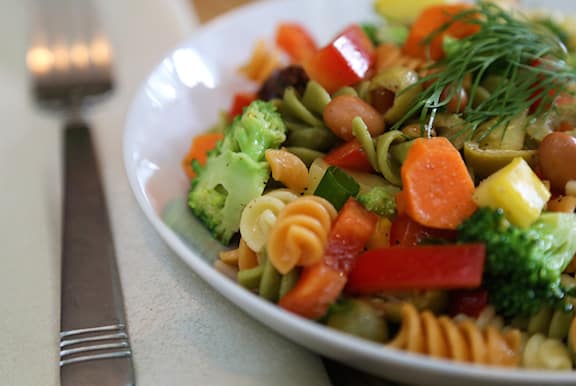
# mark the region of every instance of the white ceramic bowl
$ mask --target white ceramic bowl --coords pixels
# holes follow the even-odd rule
[[[181,167],[181,161],[194,135],[205,130],[217,121],[219,111],[228,107],[234,92],[245,90],[246,84],[237,74],[237,67],[247,60],[257,38],[272,38],[278,22],[288,20],[301,22],[309,28],[320,43],[324,43],[349,23],[369,20],[375,17],[372,12],[372,0],[326,0],[322,1],[302,0],[259,2],[216,19],[202,28],[193,36],[171,52],[150,75],[137,94],[127,117],[124,148],[126,169],[134,194],[149,220],[171,248],[203,278],[222,294],[255,318],[276,331],[314,351],[374,374],[408,383],[474,385],[481,384],[550,385],[555,384],[576,385],[576,373],[545,372],[510,370],[463,365],[398,351],[344,334],[288,313],[245,290],[214,269],[211,263],[222,248],[195,219],[189,217],[184,205],[188,184]],[[161,212],[165,204],[173,199],[181,199],[183,220],[191,222],[188,234],[177,234],[162,221]]]

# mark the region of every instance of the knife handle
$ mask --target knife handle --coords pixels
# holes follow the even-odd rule
[[[125,386],[134,385],[134,374],[124,312],[120,279],[117,271],[114,244],[110,227],[106,203],[89,126],[82,121],[68,122],[65,128],[63,231],[62,238],[61,326],[60,341],[60,369],[62,386]]]

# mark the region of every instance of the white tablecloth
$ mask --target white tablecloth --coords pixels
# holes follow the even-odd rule
[[[127,183],[122,160],[123,121],[131,98],[139,84],[168,50],[194,31],[195,22],[185,0],[101,0],[96,3],[114,48],[118,88],[112,98],[91,113],[115,239],[137,376],[137,384],[142,386],[217,385],[309,385],[320,386],[329,384],[325,371],[318,357],[284,339],[251,319],[205,284],[161,241],[138,208]],[[26,1],[3,0],[0,10],[0,200],[0,384],[8,386],[58,386],[58,353],[60,262],[60,146],[60,122],[58,118],[35,110],[30,98],[24,61],[29,23],[29,10]]]

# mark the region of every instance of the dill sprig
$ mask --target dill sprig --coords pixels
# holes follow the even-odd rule
[[[466,138],[472,138],[482,123],[492,120],[491,129],[501,125],[507,126],[512,119],[528,110],[536,100],[540,100],[538,107],[532,114],[537,117],[549,109],[555,96],[568,90],[569,85],[576,83],[576,72],[567,64],[568,53],[562,42],[549,30],[543,26],[532,22],[518,14],[513,15],[491,2],[480,2],[477,6],[456,15],[447,23],[430,35],[424,43],[427,44],[457,21],[479,24],[479,31],[454,43],[446,57],[433,64],[430,68],[430,74],[420,79],[417,85],[431,84],[420,95],[408,112],[393,128],[398,128],[420,111],[420,122],[423,128],[430,126],[437,111],[447,105],[465,83],[469,82],[469,100],[461,113],[467,123],[461,134]],[[499,75],[503,81],[493,89],[487,99],[482,101],[476,100],[476,91],[487,75]],[[489,134],[490,128],[485,132],[481,133],[482,137]]]

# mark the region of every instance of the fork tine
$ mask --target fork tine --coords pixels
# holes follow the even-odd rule
[[[37,0],[33,19],[34,27],[31,39],[31,47],[27,55],[27,63],[31,73],[34,77],[34,93],[40,102],[56,101],[62,99],[71,86],[77,88],[77,93],[86,96],[102,94],[113,87],[110,44],[103,33],[101,27],[92,15],[93,10],[90,2],[84,1],[59,0],[43,1]]]

